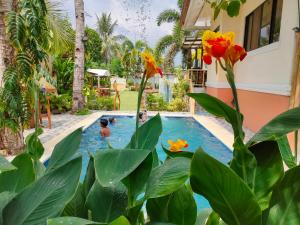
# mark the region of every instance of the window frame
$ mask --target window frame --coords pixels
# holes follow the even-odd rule
[[[272,8],[270,26],[270,31],[268,44],[264,45],[261,46],[260,43],[263,15],[264,4],[266,4],[268,0],[265,0],[264,2],[257,7],[250,13],[246,16],[245,20],[244,41],[244,46],[247,51],[251,51],[267,46],[271,44],[280,41],[274,41],[274,35],[276,23],[277,10],[278,2],[279,0],[271,0],[272,2]],[[253,48],[251,48],[254,36],[249,36],[249,30],[251,30],[251,35],[253,32],[253,27],[254,15],[257,10],[260,10],[260,27],[258,36],[257,36],[255,41],[257,41],[257,47]],[[281,21],[282,19],[282,10],[281,12]],[[251,27],[250,24],[250,19],[251,21]],[[249,44],[249,49],[248,47]]]

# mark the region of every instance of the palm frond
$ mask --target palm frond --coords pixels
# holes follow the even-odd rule
[[[16,48],[20,50],[25,38],[26,29],[25,25],[25,21],[24,17],[19,14],[18,14],[15,12],[12,11],[8,13],[8,17],[7,19],[8,23],[7,28],[7,32],[9,35],[10,41],[13,45]]]
[[[179,21],[180,17],[180,13],[176,10],[170,9],[168,10],[166,10],[159,14],[159,16],[157,18],[157,25],[160,26],[161,24],[166,22],[167,23],[171,23]]]
[[[168,48],[174,43],[174,39],[173,35],[168,35],[166,36],[165,36],[159,40],[156,46],[155,50],[155,54],[154,54],[156,59],[160,58],[161,56],[166,50]]]
[[[173,44],[172,44],[168,50],[168,51],[165,57],[164,64],[164,70],[166,71],[170,71],[173,67],[174,69],[174,60],[177,54],[180,50],[179,46],[175,43]]]

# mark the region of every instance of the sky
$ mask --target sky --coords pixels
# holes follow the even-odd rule
[[[164,24],[160,26],[157,26],[156,19],[160,12],[166,9],[177,9],[177,0],[84,0],[86,16],[86,24],[92,28],[96,28],[97,15],[99,16],[103,13],[111,13],[113,19],[118,21],[118,25],[116,29],[116,34],[122,34],[127,36],[133,41],[140,40],[138,39],[146,40],[150,46],[154,48],[158,40],[165,35],[172,33],[172,24]],[[63,3],[63,7],[67,12],[74,25],[74,0],[65,0]]]

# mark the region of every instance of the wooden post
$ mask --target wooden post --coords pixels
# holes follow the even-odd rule
[[[296,33],[296,44],[294,61],[294,65],[292,77],[291,89],[290,104],[290,108],[292,108],[299,107],[300,105],[300,33],[298,30]],[[293,138],[296,140],[297,140],[296,135],[296,131]],[[298,137],[298,146],[300,146],[299,139]]]

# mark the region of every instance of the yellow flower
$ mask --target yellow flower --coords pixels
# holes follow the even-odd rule
[[[169,150],[173,152],[178,152],[182,151],[183,148],[188,148],[188,144],[187,141],[180,139],[179,139],[175,142],[171,140],[168,140],[168,144],[170,145]]]
[[[160,74],[161,76],[163,75],[162,71],[156,64],[156,62],[154,58],[150,52],[146,51],[145,50],[142,54],[141,52],[141,56],[144,62],[144,66],[146,71],[146,76],[148,79],[152,77],[156,74]]]

